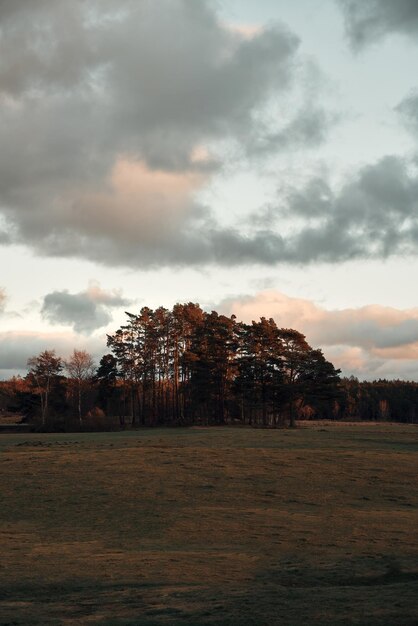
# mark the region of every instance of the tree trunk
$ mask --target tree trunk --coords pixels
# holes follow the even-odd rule
[[[79,421],[80,425],[82,425],[81,406],[81,384],[79,384],[78,389],[78,409]]]
[[[135,426],[136,422],[135,405],[135,390],[134,385],[135,384],[131,383],[131,426]]]
[[[294,410],[294,401],[293,396],[290,401],[289,408],[289,425],[291,428],[295,428],[296,426],[296,418]]]

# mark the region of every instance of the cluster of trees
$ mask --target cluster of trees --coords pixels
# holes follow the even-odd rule
[[[312,349],[302,334],[293,329],[279,329],[273,319],[262,318],[257,322],[246,324],[213,311],[209,313],[203,311],[196,303],[176,304],[171,311],[162,307],[155,310],[144,307],[138,315],[128,314],[128,322],[107,339],[114,358],[106,357],[106,369],[99,368],[98,376],[104,386],[107,378],[111,374],[110,387],[114,393],[115,382],[119,374],[129,390],[128,409],[133,424],[222,424],[236,422],[253,425],[275,426],[287,420],[293,427],[297,415],[308,405],[316,412],[329,410],[338,394],[339,373],[324,357],[321,351]]]
[[[176,304],[171,311],[161,306],[155,310],[145,307],[137,315],[128,313],[126,323],[108,338],[109,353],[103,356],[97,369],[87,351],[75,350],[67,361],[48,350],[28,360],[28,376],[0,383],[0,406],[22,412],[43,428],[61,428],[78,427],[94,423],[95,427],[108,428],[114,425],[177,425],[234,423],[261,426],[295,425],[296,419],[373,419],[407,421],[418,421],[418,384],[381,381],[373,383],[361,383],[356,379],[340,379],[338,370],[326,360],[321,350],[313,349],[297,330],[278,328],[273,319],[262,318],[249,324],[237,321],[236,317],[204,312],[196,303]]]
[[[38,423],[43,428],[47,427],[61,426],[69,421],[66,417],[77,415],[78,424],[83,425],[83,418],[86,413],[85,406],[90,406],[95,395],[94,386],[95,364],[90,354],[83,350],[75,350],[69,359],[65,360],[55,354],[55,350],[46,350],[28,360],[28,373],[25,378],[15,377],[7,381],[0,381],[0,411],[14,412],[21,413],[28,420]]]

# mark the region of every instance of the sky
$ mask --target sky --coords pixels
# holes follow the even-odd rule
[[[67,358],[74,348],[90,351],[97,363],[106,351],[106,336],[125,322],[125,312],[191,301],[248,322],[261,316],[273,317],[279,326],[296,328],[346,375],[366,379],[393,378],[418,380],[418,306],[416,282],[418,266],[418,0],[135,0],[0,0],[0,378],[26,373],[26,359],[48,348]]]

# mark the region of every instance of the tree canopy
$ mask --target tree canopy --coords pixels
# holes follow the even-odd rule
[[[162,307],[155,310],[145,307],[136,315],[128,312],[126,324],[108,337],[108,345],[115,357],[120,376],[130,393],[129,403],[132,423],[149,424],[165,423],[178,424],[204,423],[221,424],[232,421],[273,426],[288,421],[293,427],[297,410],[307,404],[332,406],[338,395],[339,373],[318,349],[313,349],[302,334],[295,330],[279,328],[273,319],[262,318],[249,324],[238,322],[234,316],[229,317],[215,312],[204,312],[195,302],[175,306],[171,311]]]

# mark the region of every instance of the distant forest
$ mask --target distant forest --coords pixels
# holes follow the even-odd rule
[[[0,382],[0,410],[3,415],[19,414],[36,428],[47,430],[102,429],[143,426],[171,426],[235,424],[263,427],[295,426],[296,420],[311,419],[358,420],[376,420],[418,422],[418,383],[398,381],[359,382],[356,378],[340,378],[340,372],[324,356],[321,350],[312,348],[301,333],[292,329],[278,328],[274,320],[265,318],[246,324],[215,312],[205,313],[197,303],[175,304],[172,310],[160,307],[155,310],[143,307],[138,315],[127,312],[127,322],[108,338],[109,353],[103,356],[97,368],[87,351],[75,350],[67,361],[50,349],[28,359],[28,375]]]

